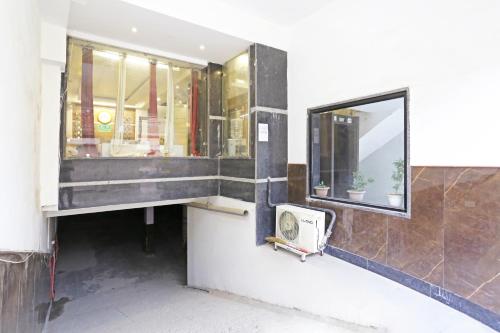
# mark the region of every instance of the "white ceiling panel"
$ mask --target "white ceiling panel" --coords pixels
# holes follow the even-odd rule
[[[80,0],[72,1],[69,15],[68,30],[85,35],[96,36],[106,39],[113,40],[130,45],[135,45],[150,49],[158,50],[201,60],[197,62],[208,61],[218,63],[223,63],[246,49],[251,42],[175,18],[139,7],[117,0]],[[204,50],[200,50],[200,45],[204,45]],[[131,31],[135,28],[136,32]]]

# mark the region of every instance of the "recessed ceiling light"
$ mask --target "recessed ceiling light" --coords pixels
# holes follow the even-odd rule
[[[133,33],[137,33],[138,30],[134,25],[131,29],[131,30]]]
[[[144,66],[149,65],[149,63],[148,59],[141,57],[134,56],[130,55],[127,55],[125,60],[126,60],[127,63],[138,65],[142,65]]]
[[[203,51],[204,49],[205,51],[205,45],[201,44],[199,47],[199,49]]]
[[[158,97],[157,100],[159,103],[161,100],[161,98]]]
[[[110,60],[120,60],[120,54],[114,52],[108,51],[96,51],[98,50],[94,51],[94,55],[106,58]]]
[[[179,89],[179,85],[176,85],[176,89]]]

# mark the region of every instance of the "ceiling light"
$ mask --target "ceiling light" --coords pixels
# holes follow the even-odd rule
[[[159,103],[161,100],[161,98],[158,97],[157,100]]]
[[[120,55],[118,53],[107,51],[94,51],[94,55],[105,58],[111,60],[115,61],[120,59]]]
[[[205,45],[201,44],[199,47],[199,49],[203,51],[204,49],[205,51]]]
[[[126,57],[126,62],[128,63],[140,65],[149,65],[149,60],[145,58],[128,55]]]
[[[179,85],[176,85],[176,89],[179,89]]]
[[[138,31],[138,30],[134,25],[131,29],[131,30],[133,33],[137,33]]]
[[[248,53],[244,53],[237,57],[238,64],[241,66],[248,66],[249,62],[249,58]]]

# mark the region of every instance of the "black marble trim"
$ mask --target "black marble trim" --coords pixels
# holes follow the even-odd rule
[[[443,288],[427,282],[391,267],[376,262],[361,256],[349,252],[330,245],[325,248],[325,253],[342,260],[368,270],[405,286],[427,296],[432,298],[461,312],[499,332],[500,332],[500,315],[493,312],[458,295]]]
[[[255,179],[255,159],[241,158],[220,158],[219,161],[219,175],[224,176],[232,177],[241,178]]]
[[[228,180],[223,179],[219,181],[219,195],[222,196],[237,199],[244,201],[251,202],[255,202],[255,189],[256,185],[253,183]]]
[[[167,158],[110,158],[88,159],[78,159],[62,160],[60,167],[60,176],[59,180],[61,183],[74,182],[101,181],[139,179],[164,178],[189,177],[204,176],[218,176],[218,160],[213,158],[169,157]]]
[[[176,181],[169,182],[121,184],[97,185],[78,187],[70,187],[60,188],[59,193],[59,210],[96,207],[113,205],[172,200],[180,199],[205,197],[218,195],[219,189],[219,179],[208,179],[206,180]]]
[[[430,297],[459,311],[479,321],[497,331],[500,332],[500,315],[493,312],[456,294],[445,289],[431,284],[431,293]]]

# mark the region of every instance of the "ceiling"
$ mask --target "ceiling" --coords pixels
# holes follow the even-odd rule
[[[193,62],[202,63],[208,61],[218,63],[224,63],[247,48],[251,42],[153,11],[118,0],[73,0],[69,11],[68,30],[78,37],[83,37],[80,32],[85,35],[96,36],[106,39],[154,50],[167,50],[171,54],[178,54],[181,59],[192,58]],[[138,32],[132,32],[132,27],[136,28]],[[199,45],[204,45],[205,49],[201,50]]]
[[[316,12],[334,0],[249,0],[218,0],[218,1],[245,12],[249,12],[251,15],[256,16],[273,23],[284,26],[291,26],[297,22]]]

